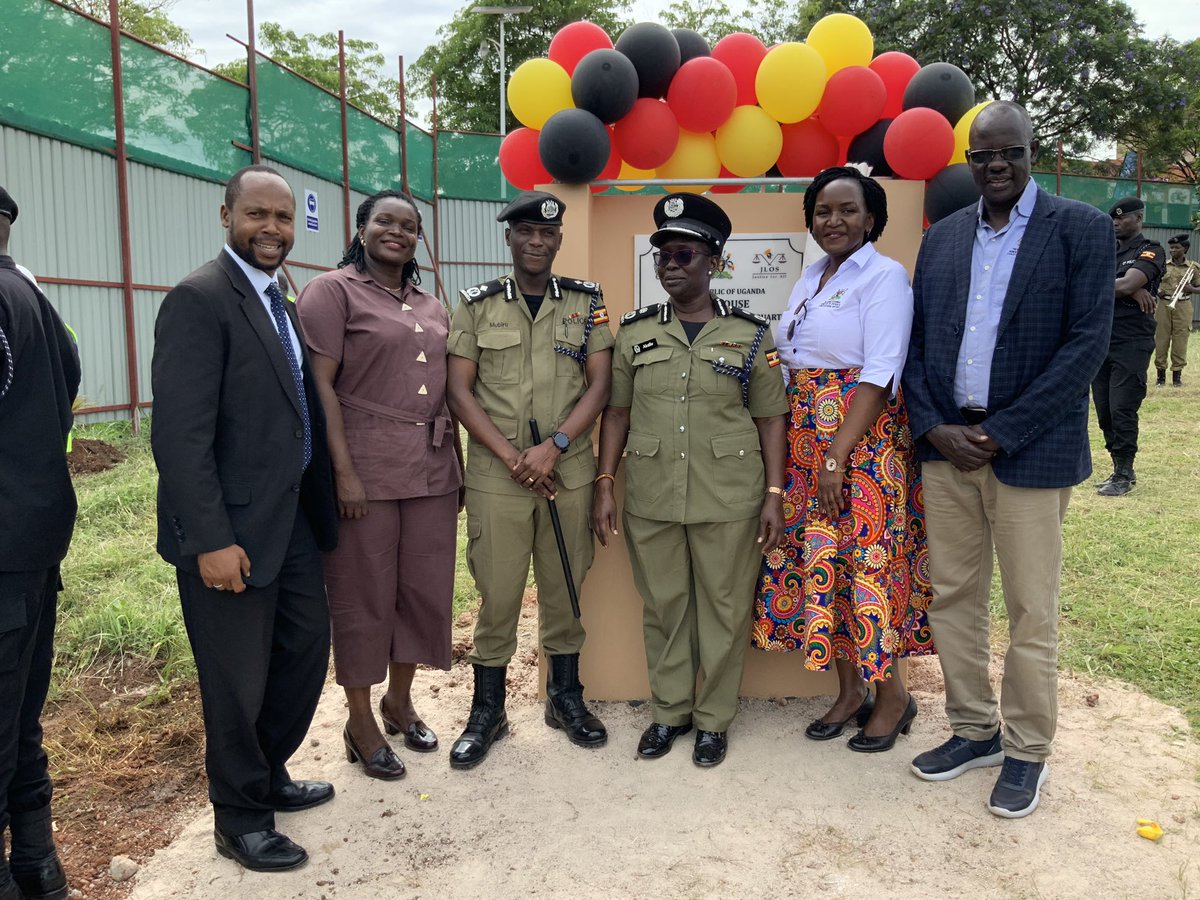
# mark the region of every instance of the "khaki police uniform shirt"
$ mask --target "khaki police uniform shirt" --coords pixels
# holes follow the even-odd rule
[[[630,427],[625,450],[626,482],[625,511],[639,517],[682,524],[731,521],[759,516],[765,491],[764,472],[758,432],[753,419],[786,414],[788,410],[779,362],[768,327],[749,367],[749,407],[743,405],[742,385],[735,376],[714,371],[713,362],[740,368],[746,365],[762,320],[747,318],[716,298],[716,314],[690,343],[669,302],[631,313],[623,318],[614,353],[611,406],[631,408]]]
[[[1194,261],[1186,260],[1181,264],[1177,264],[1167,259],[1164,272],[1159,287],[1159,296],[1169,299],[1182,282],[1187,280],[1192,287],[1200,287],[1200,269]],[[1180,295],[1181,300],[1193,300],[1193,295],[1185,292]]]
[[[520,451],[533,445],[529,421],[536,418],[543,441],[561,425],[587,388],[584,368],[577,359],[554,348],[580,353],[588,317],[593,318],[586,352],[593,353],[612,348],[614,340],[597,284],[553,276],[536,320],[532,319],[512,273],[497,281],[463,291],[454,314],[448,344],[448,354],[473,360],[478,366],[474,395],[495,426]],[[467,448],[466,487],[491,493],[529,494],[523,487],[514,483],[505,464],[472,437]],[[568,489],[581,487],[592,481],[595,466],[590,427],[576,436],[556,466],[558,480]]]

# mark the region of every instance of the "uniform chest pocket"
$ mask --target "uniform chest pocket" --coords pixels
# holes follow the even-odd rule
[[[676,351],[670,347],[654,347],[635,354],[632,359],[634,392],[658,394],[682,390],[684,383],[681,377],[682,369],[672,361]]]
[[[701,361],[697,367],[696,379],[700,389],[709,394],[736,394],[740,397],[741,383],[735,375],[716,371],[714,364],[741,369],[745,364],[745,351],[721,346],[703,346],[696,351]]]
[[[480,333],[476,339],[480,352],[478,378],[488,384],[516,384],[520,378],[522,353],[520,332],[515,330],[493,330]]]
[[[580,353],[583,340],[583,322],[569,324],[560,322],[555,328],[555,346],[574,353]],[[556,374],[561,377],[581,377],[582,367],[577,358],[569,354],[556,351],[557,360],[556,365]]]

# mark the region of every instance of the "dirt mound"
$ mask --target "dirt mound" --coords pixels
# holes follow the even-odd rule
[[[71,475],[75,476],[98,473],[112,468],[125,460],[127,454],[119,448],[103,441],[83,438],[74,438],[72,442],[72,451],[67,454],[68,467]]]

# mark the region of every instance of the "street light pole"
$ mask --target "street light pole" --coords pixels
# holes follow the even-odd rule
[[[478,14],[497,15],[499,22],[499,103],[500,124],[499,133],[502,141],[507,132],[506,113],[506,93],[505,89],[506,69],[505,19],[509,16],[531,12],[532,6],[474,6],[471,11]],[[500,198],[504,198],[506,186],[506,180],[501,172],[500,181]]]

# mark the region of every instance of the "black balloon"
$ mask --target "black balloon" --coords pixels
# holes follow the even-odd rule
[[[948,63],[940,62],[923,66],[910,80],[904,93],[902,106],[906,110],[917,107],[929,107],[942,114],[952,126],[975,104],[975,90],[968,76],[958,67]]]
[[[683,28],[677,28],[670,30],[679,46],[681,56],[680,61],[681,66],[692,58],[711,56],[711,50],[706,40],[699,34],[691,29]]]
[[[680,64],[681,55],[679,45],[671,31],[656,23],[645,22],[632,25],[622,33],[615,43],[615,49],[629,58],[637,71],[639,82],[638,96],[658,98],[665,95],[672,79]]]
[[[973,178],[969,167],[965,162],[946,167],[928,182],[925,193],[924,208],[925,216],[931,224],[962,208],[975,204],[981,196],[980,191]]]
[[[849,164],[864,162],[872,167],[871,175],[877,177],[888,177],[894,174],[885,157],[883,148],[885,135],[893,120],[889,118],[880,120],[868,129],[853,138],[848,147],[847,160]]]
[[[556,181],[571,184],[586,183],[596,178],[605,169],[611,150],[610,130],[594,114],[581,109],[565,109],[554,114],[544,125],[538,139],[539,156],[543,165]]]
[[[603,122],[610,124],[625,116],[632,108],[638,97],[638,73],[628,57],[614,49],[596,49],[587,54],[578,62],[571,79],[572,96],[576,107],[592,113]]]

